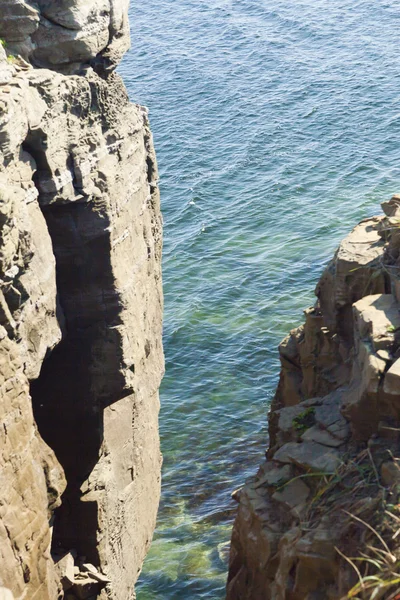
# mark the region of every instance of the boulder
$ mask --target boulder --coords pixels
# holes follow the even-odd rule
[[[74,569],[74,558],[73,553],[69,552],[61,556],[54,556],[55,567],[64,591],[66,591],[71,588],[74,584],[75,580]]]

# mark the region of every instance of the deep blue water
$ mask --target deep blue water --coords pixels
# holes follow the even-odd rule
[[[316,0],[156,0],[148,3],[132,0],[131,17],[133,45],[120,70],[133,101],[148,105],[158,157],[165,227],[164,268],[166,373],[161,392],[162,407],[160,422],[164,459],[163,498],[156,535],[138,586],[138,600],[222,600],[226,575],[225,559],[234,506],[229,494],[257,469],[267,444],[266,416],[278,377],[277,345],[282,337],[302,320],[302,310],[313,302],[313,289],[320,272],[341,238],[363,217],[379,212],[379,203],[400,190],[400,63],[400,12],[396,1]]]

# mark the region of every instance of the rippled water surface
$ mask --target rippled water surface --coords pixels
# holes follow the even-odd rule
[[[160,170],[165,230],[164,269],[166,374],[162,388],[161,436],[164,457],[163,496],[156,535],[138,586],[138,600],[224,599],[227,548],[234,507],[229,493],[257,469],[267,443],[266,416],[278,376],[277,344],[286,332],[302,320],[302,309],[313,303],[313,289],[319,273],[341,238],[360,219],[379,211],[379,203],[399,190],[400,81],[400,12],[395,1],[317,0],[132,0],[131,15],[133,46],[121,69],[132,99],[149,107]]]

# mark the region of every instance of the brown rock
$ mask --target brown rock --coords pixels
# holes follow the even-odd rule
[[[232,537],[226,600],[341,600],[357,582],[353,567],[342,556],[357,556],[368,551],[368,539],[373,530],[379,531],[393,551],[397,552],[396,523],[388,524],[383,499],[396,500],[397,492],[392,489],[385,492],[376,479],[379,471],[382,484],[391,488],[400,482],[399,455],[400,409],[397,364],[400,360],[400,295],[386,293],[391,287],[396,291],[397,272],[400,267],[400,232],[397,221],[381,217],[363,221],[342,243],[317,286],[318,304],[305,312],[305,325],[291,332],[280,346],[281,376],[269,417],[270,446],[267,454],[269,461],[260,468],[254,483],[247,483],[242,491]],[[292,477],[278,489],[269,483],[279,478],[278,464],[291,469]],[[278,548],[263,547],[261,531],[279,533]],[[384,211],[398,215],[399,198],[395,198]],[[313,408],[313,421],[305,419],[307,404]],[[262,570],[254,558],[256,554],[263,563]],[[370,574],[360,562],[361,574]],[[305,482],[301,477],[302,473],[310,477]]]
[[[338,331],[346,339],[351,339],[352,329],[352,321],[351,308],[352,304],[368,294],[381,293],[385,292],[385,276],[379,262],[383,256],[385,245],[379,234],[379,227],[383,218],[375,217],[363,221],[342,241],[333,259],[324,272],[317,286],[316,293],[318,297],[325,324],[333,331]]]
[[[389,217],[393,217],[397,215],[400,211],[400,195],[394,195],[389,201],[381,203],[381,206],[385,214]]]
[[[391,461],[387,461],[382,464],[381,469],[381,475],[382,483],[386,486],[391,486],[395,484],[400,484],[400,468],[396,462]]]
[[[375,353],[379,350],[390,350],[394,341],[394,331],[400,327],[400,315],[397,303],[393,295],[389,294],[378,294],[365,297],[354,304],[354,312],[356,332],[355,334],[358,340],[371,340]]]

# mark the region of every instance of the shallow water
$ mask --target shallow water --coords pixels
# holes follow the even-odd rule
[[[278,377],[277,343],[302,317],[302,310],[313,302],[313,289],[321,270],[341,238],[363,217],[379,212],[379,203],[399,191],[400,146],[399,11],[395,1],[317,0],[156,0],[146,4],[133,0],[131,10],[133,46],[120,69],[133,100],[149,106],[160,170],[165,230],[164,262],[166,375],[161,390],[162,409],[160,423],[164,459],[163,496],[155,538],[138,586],[138,600],[223,600],[226,574],[225,560],[234,507],[229,493],[257,470],[267,444],[266,416]]]

